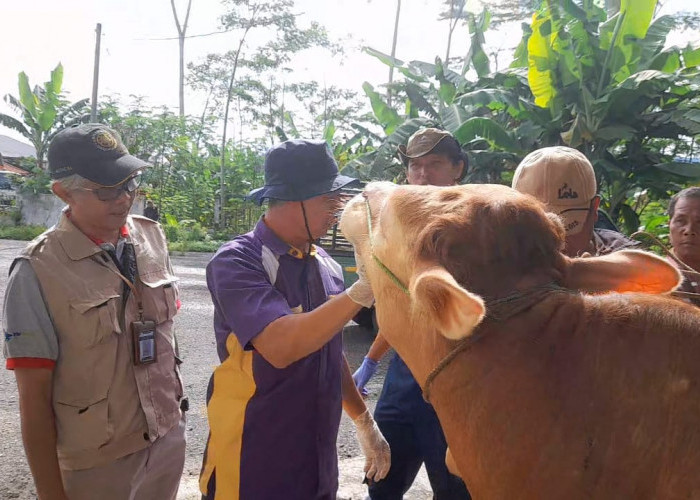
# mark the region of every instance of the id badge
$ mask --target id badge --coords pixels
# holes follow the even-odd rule
[[[157,360],[156,340],[155,321],[146,320],[144,321],[136,321],[132,322],[132,326],[134,353],[134,365],[141,365],[153,363]]]

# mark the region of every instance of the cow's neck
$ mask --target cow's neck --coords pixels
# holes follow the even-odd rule
[[[451,351],[454,347],[454,342],[449,342],[436,331],[429,335],[424,335],[415,340],[419,349],[413,350],[402,357],[411,370],[420,386],[424,389],[427,378],[430,374],[443,360]]]
[[[449,342],[435,330],[428,331],[411,323],[408,317],[396,317],[397,311],[410,311],[409,298],[402,294],[394,292],[377,301],[377,315],[380,333],[384,334],[385,338],[396,351],[409,368],[419,384],[422,388],[428,375],[451,350],[453,343]]]

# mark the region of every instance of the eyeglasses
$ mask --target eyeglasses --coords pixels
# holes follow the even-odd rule
[[[125,192],[130,195],[135,192],[140,185],[141,181],[141,174],[138,174],[131,177],[119,185],[114,187],[103,187],[91,189],[92,188],[79,188],[83,190],[93,192],[100,201],[111,201],[115,200],[121,196],[123,192]]]

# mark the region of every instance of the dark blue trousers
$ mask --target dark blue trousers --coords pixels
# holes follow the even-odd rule
[[[471,498],[463,481],[449,472],[445,464],[445,456],[447,444],[433,407],[423,400],[420,388],[408,369],[397,355],[391,362],[375,412],[375,420],[391,448],[391,468],[386,478],[378,482],[369,484],[369,495],[372,500],[401,500],[413,483],[422,463],[424,462],[435,500],[467,500]]]

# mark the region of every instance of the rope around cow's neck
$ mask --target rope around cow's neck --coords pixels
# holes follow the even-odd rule
[[[566,290],[553,283],[546,284],[515,292],[507,296],[486,302],[487,317],[497,321],[503,321],[523,311],[538,302],[546,295],[552,292]],[[422,390],[425,401],[429,403],[430,395],[430,389],[435,378],[453,361],[455,357],[472,346],[481,337],[480,333],[476,332],[460,340],[457,344],[437,365],[428,376]],[[368,198],[365,196],[368,231],[368,237],[372,258],[377,265],[402,292],[410,296],[408,288],[376,255],[374,251],[374,244],[372,232],[372,218],[371,209]]]
[[[507,296],[486,301],[486,317],[494,321],[504,321],[530,308],[541,301],[552,292],[572,292],[569,290],[561,287],[552,282],[526,289],[521,291],[517,291]],[[470,335],[460,340],[457,344],[438,364],[429,374],[422,389],[424,400],[429,403],[431,387],[435,379],[459,354],[468,350],[479,340],[483,337],[484,329],[478,329]]]

